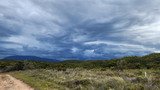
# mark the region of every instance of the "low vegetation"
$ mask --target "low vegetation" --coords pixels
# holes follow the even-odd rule
[[[24,71],[18,71],[10,73],[15,77],[22,80],[27,83],[33,87],[38,90],[160,90],[160,70],[148,70],[144,69],[138,70],[122,70],[124,71],[111,70],[107,69],[102,71],[103,70],[95,69],[88,70],[84,69],[80,69],[76,68],[78,69],[67,69],[64,71],[53,70],[43,69],[30,70]]]
[[[93,60],[84,61],[72,60],[68,60],[60,62],[52,62],[54,63],[48,62],[31,61],[29,60],[18,61],[8,60],[0,60],[0,71],[11,71],[33,69],[49,69],[64,70],[68,68],[76,68],[93,69],[111,69],[115,70],[132,69],[160,69],[160,54],[151,54],[146,56],[140,57],[134,56],[126,57],[118,59],[108,60],[97,60],[91,61]]]
[[[154,53],[146,56],[141,57],[133,56],[110,60],[97,60],[91,61],[93,60],[84,61],[72,60],[68,60],[60,62],[43,62],[27,60],[20,61],[6,60],[0,60],[0,72],[7,72],[11,74],[15,77],[22,80],[38,90],[92,90],[160,90],[160,54],[158,54]]]

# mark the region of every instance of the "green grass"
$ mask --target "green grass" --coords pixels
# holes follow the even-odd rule
[[[54,70],[50,69],[42,69],[30,70],[11,72],[10,74],[15,77],[21,80],[35,88],[37,90],[160,90],[160,70],[150,70],[144,69],[126,70],[120,71],[116,70],[104,69],[103,70],[99,69],[93,69],[89,70],[77,68],[78,69],[67,69],[63,71]]]

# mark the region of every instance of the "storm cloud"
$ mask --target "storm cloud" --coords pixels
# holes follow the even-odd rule
[[[144,55],[150,53],[156,52],[160,52],[160,15],[160,0],[122,0],[124,1],[116,0],[0,0],[0,59],[6,56],[15,55],[31,55],[51,58],[58,59],[107,59],[121,57],[131,55]]]

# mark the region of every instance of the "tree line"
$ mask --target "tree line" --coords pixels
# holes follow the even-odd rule
[[[140,57],[136,56],[130,56],[117,59],[107,60],[89,60],[85,61],[75,60],[67,60],[59,62],[44,62],[28,60],[3,60],[5,59],[0,60],[0,72],[16,71],[19,70],[36,69],[52,69],[61,70],[65,70],[69,68],[77,68],[94,69],[113,69],[117,70],[130,69],[160,69],[160,54],[158,53],[154,53],[152,54]]]

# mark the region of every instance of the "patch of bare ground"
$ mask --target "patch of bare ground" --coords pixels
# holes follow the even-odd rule
[[[0,90],[35,90],[23,82],[15,78],[10,75],[6,74],[0,74]]]

